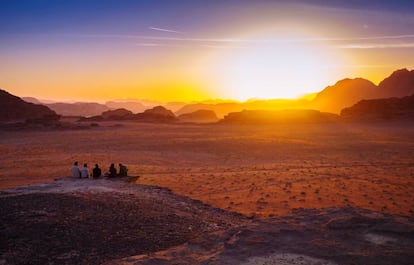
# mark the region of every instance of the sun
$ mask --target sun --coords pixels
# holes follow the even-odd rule
[[[260,98],[264,99],[277,98],[297,98],[307,94],[319,91],[336,80],[341,77],[340,69],[335,65],[339,65],[343,60],[328,47],[307,42],[301,43],[296,43],[283,40],[279,42],[252,45],[248,47],[237,48],[233,49],[222,56],[218,74],[219,85],[226,96],[240,100],[246,100],[252,98]]]

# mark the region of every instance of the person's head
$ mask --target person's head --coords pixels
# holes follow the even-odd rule
[[[119,163],[120,168],[122,165],[122,163]]]
[[[76,160],[74,163],[75,166],[78,166],[78,162]]]
[[[114,167],[114,163],[111,163],[110,167],[113,168]]]
[[[87,164],[86,163],[82,166],[87,167]]]
[[[98,164],[95,164],[95,167],[98,168],[99,167]]]

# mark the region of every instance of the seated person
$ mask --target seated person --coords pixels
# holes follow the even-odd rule
[[[86,162],[81,170],[81,178],[88,178],[89,176],[89,170],[87,165]]]
[[[72,173],[72,176],[75,178],[81,178],[81,172],[78,166],[78,162],[76,162],[78,161],[74,162],[74,164],[71,169]]]
[[[92,172],[92,175],[94,179],[101,177],[102,173],[101,169],[99,167],[97,163],[95,166],[95,167]]]
[[[109,177],[115,177],[117,176],[117,172],[115,167],[113,163],[112,163],[109,168],[109,171],[106,175]]]
[[[120,163],[119,164],[119,175],[120,177],[124,177],[127,176],[127,172],[128,170],[126,166]]]

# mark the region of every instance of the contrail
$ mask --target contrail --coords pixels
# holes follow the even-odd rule
[[[183,34],[183,32],[172,30],[162,28],[154,27],[149,27],[149,29],[158,31],[167,32],[174,33]]]

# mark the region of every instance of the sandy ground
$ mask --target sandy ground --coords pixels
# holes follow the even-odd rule
[[[264,126],[196,125],[164,125],[121,123],[101,123],[99,127],[88,130],[34,131],[0,131],[0,189],[33,183],[43,183],[69,174],[69,169],[74,160],[91,165],[98,163],[106,169],[111,162],[122,162],[128,166],[131,174],[141,176],[139,183],[170,188],[175,193],[199,200],[214,206],[252,216],[267,218],[288,214],[296,208],[357,207],[387,213],[414,216],[414,125],[394,123],[352,124],[319,124]]]

